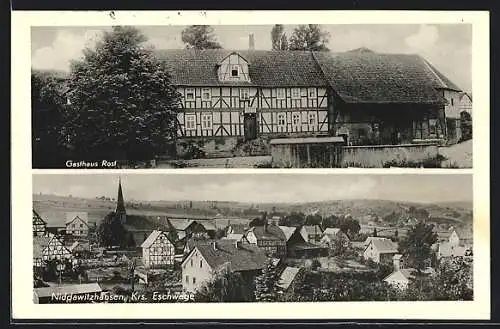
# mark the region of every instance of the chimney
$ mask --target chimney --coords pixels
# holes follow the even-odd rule
[[[249,35],[249,50],[255,50],[255,43],[254,34],[252,33],[250,34]]]
[[[400,254],[395,254],[393,257],[394,272],[400,270],[402,266],[401,265],[401,259],[402,255]]]

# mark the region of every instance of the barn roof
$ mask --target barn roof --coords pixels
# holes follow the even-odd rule
[[[315,55],[329,83],[344,102],[349,103],[376,103],[385,104],[389,103],[404,104],[410,103],[425,104],[444,104],[444,99],[436,89],[440,88],[460,91],[460,89],[450,81],[423,58],[417,55],[401,54],[384,54],[364,52],[348,52],[344,53],[318,52]]]
[[[220,240],[212,243],[204,244],[196,244],[196,249],[202,254],[204,258],[211,267],[215,269],[225,264],[229,265],[231,270],[239,272],[239,271],[260,270],[267,264],[267,258],[263,250],[254,245],[246,244],[241,244],[238,248],[233,240]],[[213,243],[217,246],[214,248]],[[190,257],[188,256],[186,260]]]
[[[273,225],[267,225],[267,229],[263,226],[256,226],[251,229],[254,233],[257,239],[276,240],[287,241],[285,233],[281,230],[279,226]]]

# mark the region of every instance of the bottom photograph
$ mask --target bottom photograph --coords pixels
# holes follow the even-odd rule
[[[473,300],[473,187],[471,174],[357,174],[265,173],[259,174],[177,173],[173,174],[159,173],[103,174],[84,173],[80,174],[33,174],[33,303],[149,303],[379,301],[410,301]]]

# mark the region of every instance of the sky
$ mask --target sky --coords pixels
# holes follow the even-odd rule
[[[425,58],[456,84],[465,91],[471,91],[472,85],[471,71],[472,65],[472,26],[468,24],[408,25],[395,24],[389,25],[361,25],[343,24],[341,25],[322,25],[322,29],[329,33],[330,37],[328,46],[330,50],[340,52],[362,47],[368,48],[376,52],[387,53],[412,53],[421,55]],[[102,32],[111,28],[108,27],[32,27],[32,68],[68,71],[70,61],[81,57],[84,47],[92,47]],[[218,40],[225,49],[242,50],[248,49],[248,35],[253,32],[255,39],[255,49],[271,50],[271,42],[270,33],[273,25],[241,25],[235,26],[219,25],[212,26]],[[150,43],[158,49],[178,49],[184,47],[181,38],[181,31],[187,26],[142,26],[138,27],[148,39]],[[285,25],[285,32],[289,37],[296,25]]]
[[[270,173],[252,174],[185,174],[179,173],[169,174],[129,174],[120,176],[125,200],[150,201],[180,201],[184,200],[201,201],[231,201],[255,203],[282,202],[286,203],[301,202],[315,202],[333,200],[362,199],[423,202],[437,202],[472,201],[472,174],[312,174],[274,174]],[[88,198],[100,196],[116,197],[119,176],[112,174],[34,174],[33,179],[33,194],[50,194]]]

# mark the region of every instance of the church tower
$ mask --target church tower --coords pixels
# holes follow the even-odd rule
[[[119,217],[123,225],[124,224],[126,223],[126,214],[125,205],[123,197],[121,182],[121,178],[119,178],[118,192],[116,209],[115,212]]]

